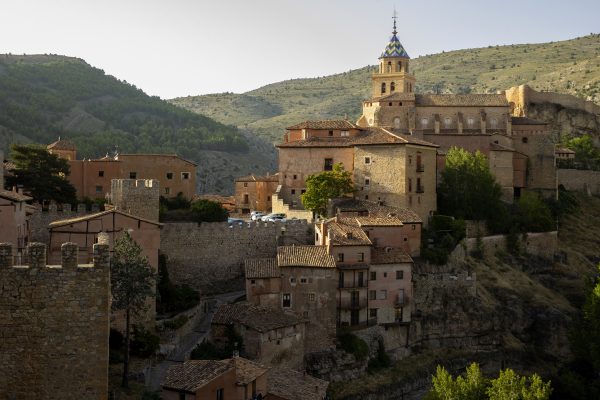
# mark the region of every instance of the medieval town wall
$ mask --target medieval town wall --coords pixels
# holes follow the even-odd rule
[[[568,169],[558,169],[557,172],[559,185],[563,185],[567,190],[574,191],[579,191],[590,194],[599,195],[600,193],[600,171]]]
[[[249,258],[276,257],[278,245],[297,245],[314,244],[314,226],[302,220],[284,223],[257,222],[241,225],[235,224],[231,226],[226,223],[165,223],[161,231],[161,252],[168,257],[167,263],[171,280],[179,284],[185,283],[205,293],[210,293],[225,290],[240,290],[244,289],[243,274],[244,260]]]
[[[50,240],[48,227],[50,223],[61,220],[84,216],[101,211],[99,204],[92,204],[90,211],[85,204],[78,204],[74,207],[70,204],[62,204],[60,208],[56,204],[51,203],[46,211],[40,205],[29,218],[29,229],[30,233],[29,242],[40,242],[48,245]]]
[[[48,399],[107,399],[108,393],[109,315],[109,254],[108,245],[94,244],[94,263],[90,265],[77,265],[77,245],[73,243],[62,244],[62,265],[46,265],[46,246],[41,243],[30,243],[27,248],[29,265],[13,266],[14,253],[13,246],[8,243],[0,243],[0,250],[0,303],[0,398],[17,399],[43,398]]]
[[[115,209],[151,221],[159,221],[159,208],[160,188],[159,181],[154,179],[113,179],[111,182],[111,202]]]
[[[532,103],[555,103],[565,108],[569,108],[583,111],[595,114],[600,114],[600,106],[592,102],[572,95],[553,92],[539,92],[526,85],[510,88],[504,92],[508,101],[514,103],[514,115],[519,116],[527,116],[527,106]]]
[[[555,253],[557,248],[557,231],[551,232],[527,233],[519,237],[520,247],[525,253],[539,257],[549,259],[553,259]],[[494,256],[497,251],[507,251],[506,244],[506,235],[494,235],[482,237],[483,252],[485,256]],[[477,243],[477,238],[467,238],[465,241],[467,254],[476,249]]]

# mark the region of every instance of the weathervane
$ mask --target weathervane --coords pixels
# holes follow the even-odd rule
[[[396,25],[397,14],[395,6],[394,5],[393,20],[393,34],[395,35],[397,34]]]

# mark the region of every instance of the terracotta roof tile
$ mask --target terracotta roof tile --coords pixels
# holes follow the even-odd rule
[[[77,149],[75,145],[72,141],[68,140],[62,140],[59,138],[60,139],[52,143],[47,146],[47,149],[65,150],[69,150],[73,151]]]
[[[220,306],[215,313],[213,317],[212,324],[223,325],[230,325],[238,323],[256,331],[264,333],[275,329],[304,323],[304,320],[298,316],[286,313],[281,310],[258,306],[245,302],[226,304]]]
[[[245,259],[245,275],[246,279],[267,278],[280,277],[280,272],[278,267],[276,258],[257,258],[253,259]]]
[[[352,212],[367,213],[368,216],[386,216],[397,217],[403,223],[422,223],[422,219],[412,210],[407,208],[403,208],[381,205],[375,202],[365,200],[349,199],[336,199],[334,202],[334,208],[342,212]]]
[[[371,245],[372,243],[368,237],[360,227],[359,227],[354,218],[337,218],[324,223],[327,225],[328,235],[333,245]]]
[[[398,248],[373,248],[371,251],[371,265],[384,264],[407,263],[412,263],[413,259],[403,250]]]
[[[268,394],[274,395],[287,400],[320,400],[325,398],[329,382],[313,377],[305,373],[296,371],[279,368],[272,368],[268,373]]]
[[[350,129],[358,129],[359,127],[351,122],[344,120],[308,120],[301,123],[291,126],[285,129],[291,130],[304,129],[326,130],[341,129],[339,130]]]
[[[504,94],[416,94],[415,98],[417,106],[456,106],[467,107],[472,106],[476,107],[487,106],[509,106],[508,102]]]
[[[278,246],[277,262],[279,267],[304,267],[327,268],[335,268],[335,262],[334,257],[327,253],[325,246]]]
[[[562,147],[560,147],[555,149],[555,153],[568,154],[576,154],[576,152],[570,149]]]
[[[69,219],[65,219],[52,222],[48,226],[49,228],[53,228],[72,224],[84,221],[96,219],[103,216],[107,214],[113,213],[118,214],[138,220],[160,226],[164,225],[156,221],[153,221],[120,211],[120,210],[111,209],[95,213],[77,217]]]
[[[236,374],[236,384],[241,385],[246,385],[250,383],[258,378],[268,372],[269,368],[263,365],[247,359],[240,357],[235,357],[229,361],[235,366]]]
[[[182,364],[178,364],[170,367],[162,384],[163,388],[179,390],[194,393],[208,383],[224,373],[235,368],[231,363],[217,360],[189,360]]]
[[[376,215],[370,216],[364,216],[356,217],[356,220],[359,226],[402,226],[403,224],[399,217],[395,216],[382,215],[380,216]]]

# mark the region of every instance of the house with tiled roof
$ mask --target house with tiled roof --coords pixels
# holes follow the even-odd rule
[[[28,234],[29,230],[27,216],[28,210],[26,202],[32,200],[32,198],[24,195],[16,190],[12,191],[1,190],[0,186],[0,243],[5,242],[12,243],[16,250],[17,257],[25,253],[25,249],[28,241]]]
[[[307,321],[293,313],[285,312],[280,308],[271,308],[252,304],[248,302],[240,302],[221,305],[217,310],[211,323],[210,341],[219,346],[227,345],[232,331],[243,338],[243,342],[239,344],[242,355],[265,365],[283,364],[295,368],[300,368],[303,362],[306,327]]]
[[[178,400],[182,399],[191,400],[218,399],[245,400],[254,398],[259,395],[265,396],[267,392],[267,376],[268,368],[263,365],[241,357],[235,357],[225,360],[190,360],[169,367],[162,383],[162,389],[161,398],[165,400]]]
[[[301,372],[279,368],[271,368],[268,373],[268,382],[267,399],[272,400],[322,400],[326,399],[326,394],[329,382],[311,376],[304,372]]]
[[[278,174],[269,174],[261,176],[250,174],[252,175],[243,176],[235,179],[235,206],[236,212],[246,214],[251,211],[270,212],[272,208],[272,197],[276,190],[279,182]]]

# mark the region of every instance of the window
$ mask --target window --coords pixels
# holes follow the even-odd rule
[[[398,280],[402,280],[403,278],[403,272],[405,271],[400,270],[398,271],[396,271],[396,279]]]
[[[271,196],[267,196],[267,201],[271,201]]]
[[[368,165],[371,164],[371,158],[369,157],[364,157],[364,164]]]
[[[376,291],[374,290],[370,290],[369,293],[369,300],[376,300]]]
[[[291,294],[289,293],[286,293],[282,294],[282,307],[286,308],[290,308],[291,306]]]
[[[216,400],[224,400],[224,388],[218,388],[216,392]]]
[[[166,195],[170,194],[170,189],[171,188],[167,187],[165,189],[165,194],[168,194]]]
[[[376,273],[375,271],[371,271],[370,274],[370,280],[376,280]]]
[[[371,309],[369,309],[369,317],[372,318],[377,318],[377,310],[379,309],[373,308]]]
[[[96,186],[95,189],[96,193],[102,193],[103,187],[101,186]]]
[[[304,194],[306,191],[306,189],[301,189],[301,194]]]
[[[104,177],[104,172],[105,171],[101,170],[99,171],[98,172],[98,176],[100,177]]]
[[[328,134],[330,137],[333,136],[334,132],[333,130],[329,130]]]
[[[378,300],[386,300],[387,298],[387,290],[380,290],[378,293]]]
[[[173,178],[173,174],[172,172],[168,172],[166,175],[166,177],[169,181],[170,180]]]
[[[416,230],[416,225],[414,224],[412,224],[412,230]]]
[[[302,277],[301,279],[300,277],[300,283],[302,284],[306,284],[307,282],[307,278]]]
[[[296,282],[296,278],[294,277],[290,277],[290,278],[289,280],[291,284],[295,284]]]
[[[367,195],[365,195],[365,200],[368,200],[369,198],[369,196]]]
[[[349,131],[341,131],[341,136],[344,137],[348,137],[349,135]]]
[[[327,171],[332,171],[333,169],[333,159],[331,158],[326,158],[324,161],[324,170]]]
[[[365,257],[363,256],[366,255],[362,252],[360,253],[358,253],[358,262],[364,262]]]
[[[392,102],[389,102],[388,105],[389,106],[391,107],[392,106]]]
[[[365,178],[365,186],[369,186],[370,184],[370,178]]]
[[[408,181],[408,191],[411,192],[412,192],[412,178],[409,178]]]
[[[491,118],[490,121],[490,125],[492,128],[496,128],[497,126],[497,119],[495,118]]]
[[[394,121],[394,128],[396,129],[400,129],[401,127],[401,121],[399,117],[395,117],[393,123]]]
[[[303,311],[303,318],[309,318],[309,314],[308,311]],[[279,339],[278,341],[278,345],[280,343]]]
[[[137,177],[137,173],[135,172],[130,172],[129,174],[129,178],[132,179],[136,179]]]
[[[387,276],[387,272],[383,272],[383,277],[386,278]]]
[[[179,393],[179,400],[185,400],[185,398],[186,394],[184,393]]]
[[[291,194],[294,195],[295,195],[296,191],[295,189],[291,189]]]
[[[452,119],[450,117],[446,117],[445,119],[444,117],[444,125],[447,129],[448,128],[450,127],[452,123]]]
[[[428,122],[429,122],[428,118],[422,118],[421,120],[421,124],[423,128],[426,128],[428,126]]]
[[[248,194],[244,194],[243,197],[243,204],[248,204],[249,202],[249,196]]]
[[[337,261],[339,262],[343,262],[344,260],[344,253],[338,253],[337,256]]]
[[[243,187],[248,187],[248,183],[246,182],[244,182]]]
[[[251,282],[252,285],[255,285],[256,284],[256,280],[252,279]]]
[[[384,93],[386,93],[386,85],[387,84],[383,83],[381,85],[381,91],[382,95]]]
[[[294,181],[295,180],[297,179],[297,175],[295,173],[293,176]]]
[[[473,127],[475,122],[474,118],[470,117],[468,118],[467,119],[467,125],[470,129],[471,128]]]
[[[395,82],[391,82],[390,85],[390,92],[394,92],[395,90]]]
[[[528,138],[527,137],[523,137],[522,139],[522,143],[528,143]]]
[[[184,180],[188,180],[190,177],[190,173],[188,172],[182,172],[181,175],[181,179]]]
[[[308,294],[308,300],[312,302],[314,302],[316,299],[316,294],[311,292],[311,293]]]

